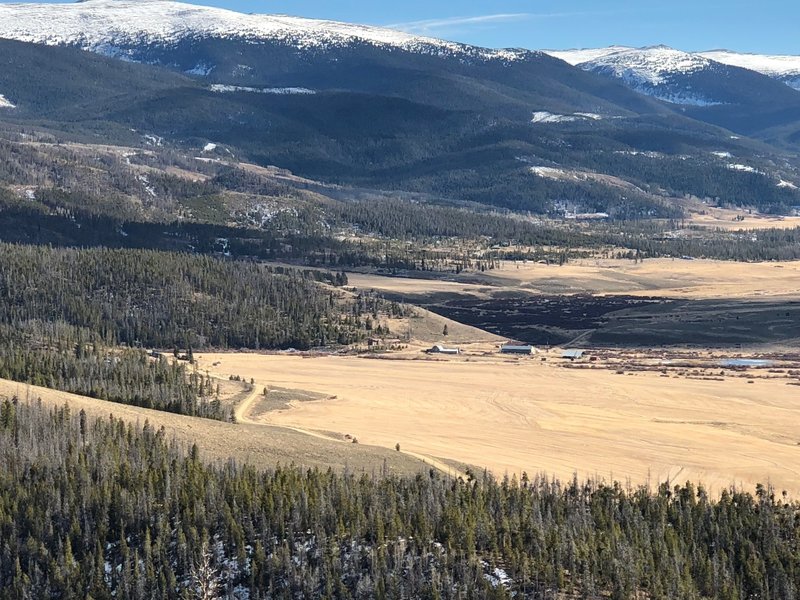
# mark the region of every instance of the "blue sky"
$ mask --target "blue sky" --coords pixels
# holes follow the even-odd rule
[[[739,0],[564,0],[476,0],[464,2],[432,0],[205,0],[192,3],[213,5],[246,12],[280,13],[353,22],[395,26],[413,32],[491,47],[561,48],[590,47],[618,44],[638,46],[664,44],[687,50],[724,48],[752,52],[800,54],[800,37],[796,32],[800,17],[800,3],[796,0],[762,0],[758,2]]]

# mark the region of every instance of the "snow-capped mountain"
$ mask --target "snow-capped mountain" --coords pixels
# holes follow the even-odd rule
[[[245,14],[223,9],[162,0],[85,0],[72,4],[0,4],[0,37],[50,45],[70,45],[114,56],[137,58],[137,50],[144,46],[158,46],[173,45],[186,40],[216,39],[279,43],[306,51],[317,51],[356,45],[367,45],[432,55],[455,55],[465,59],[514,61],[525,56],[525,51],[491,50],[419,36],[385,28],[276,15]]]
[[[77,48],[120,60],[165,67],[227,90],[307,90],[318,94],[347,92],[407,99],[445,109],[473,110],[490,108],[503,116],[528,121],[533,110],[549,110],[554,113],[625,114],[629,112],[658,112],[662,109],[617,85],[579,71],[539,51],[491,49],[424,37],[386,28],[277,15],[257,15],[165,0],[86,0],[78,3],[0,4],[0,38],[51,46]]]
[[[778,107],[795,109],[800,103],[800,94],[777,81],[787,73],[792,61],[768,61],[761,57],[753,57],[748,61],[739,59],[750,67],[759,66],[759,71],[727,63],[735,62],[734,55],[688,53],[665,46],[634,48],[616,46],[602,49],[584,50],[571,50],[549,53],[582,69],[620,81],[633,90],[675,105],[683,110],[715,107],[712,115],[714,123],[731,126],[733,122],[725,119],[725,111],[718,107],[727,106],[736,113],[740,122],[744,111],[751,111],[754,121]],[[714,60],[714,56],[725,58],[725,62]],[[800,67],[800,56],[796,61]]]
[[[700,53],[685,52],[664,46],[637,48],[616,46],[607,48],[558,51],[546,51],[551,55],[589,72],[621,82],[634,91],[664,101],[683,114],[747,135],[757,135],[759,131],[771,130],[770,135],[793,137],[800,114],[800,90],[793,88],[792,83],[800,83],[800,57],[771,57],[739,54],[723,51]]]
[[[725,50],[714,50],[701,52],[685,53],[700,59],[706,59],[722,64],[751,70],[781,81],[796,89],[800,89],[800,56],[788,55],[772,55],[741,53]],[[623,52],[636,51],[645,51],[649,48],[635,48],[624,46],[611,46],[603,48],[556,50],[547,50],[543,52],[576,66],[584,66],[591,62],[595,62]],[[680,61],[684,64],[692,64],[689,62]],[[666,48],[662,46],[657,48]]]
[[[795,89],[800,90],[800,56],[784,55],[766,55],[742,53],[738,53],[726,50],[715,50],[699,53],[703,57],[722,63],[752,70],[782,81]]]
[[[721,105],[722,101],[709,95],[705,89],[699,89],[692,80],[694,76],[706,71],[717,71],[722,76],[726,76],[727,67],[703,57],[683,52],[664,46],[658,46],[640,49],[621,49],[580,64],[580,68],[621,80],[629,87],[639,92],[674,104],[698,106]]]
[[[544,50],[543,52],[568,63],[575,66],[602,58],[611,54],[636,49],[628,46],[608,46],[610,47],[598,48],[579,49],[557,50]]]

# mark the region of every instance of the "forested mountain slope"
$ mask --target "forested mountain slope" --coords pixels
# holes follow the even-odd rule
[[[398,47],[351,41],[298,50],[296,39],[247,41],[223,36],[200,36],[144,44],[152,61],[167,68],[130,63],[70,48],[0,41],[5,68],[0,69],[0,92],[14,108],[0,108],[0,122],[23,127],[44,127],[67,139],[130,145],[163,144],[213,161],[218,154],[202,155],[205,147],[262,165],[275,165],[314,179],[351,186],[421,193],[436,197],[537,213],[606,212],[621,219],[676,215],[672,198],[687,195],[783,213],[800,203],[796,189],[777,185],[796,176],[794,160],[777,149],[690,118],[621,85],[537,52],[494,52],[462,46],[427,53],[415,45]],[[199,75],[180,61],[197,61],[212,49],[219,68]],[[223,57],[235,57],[243,67],[239,75],[223,68]],[[563,171],[565,176],[542,176],[542,168]],[[146,2],[144,8],[170,3]]]

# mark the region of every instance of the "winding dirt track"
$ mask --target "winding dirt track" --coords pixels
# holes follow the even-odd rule
[[[234,412],[236,423],[265,427],[264,419],[255,420],[251,418],[253,405],[261,394],[257,391],[263,387],[256,381],[250,393],[236,405]],[[424,464],[432,467],[454,478],[461,477],[467,480],[468,474],[434,457],[419,453],[405,450],[401,448],[400,453],[419,460]],[[310,429],[292,426],[279,426],[283,429],[289,430],[297,433],[333,443],[353,445],[351,441],[345,440]],[[215,373],[210,373],[212,377],[223,379],[228,378]]]
[[[92,418],[106,419],[110,415],[140,426],[146,421],[156,428],[164,427],[169,437],[186,446],[196,443],[205,459],[211,462],[225,463],[232,459],[261,468],[273,468],[277,465],[296,465],[300,467],[341,470],[346,467],[352,471],[379,474],[387,472],[405,475],[415,474],[426,470],[427,466],[417,459],[394,450],[362,444],[341,444],[325,438],[302,434],[287,428],[248,423],[248,419],[235,424],[134,407],[0,379],[0,398],[16,397],[23,401],[41,401],[46,407],[60,407],[66,404],[74,411],[84,410]],[[252,401],[252,394],[241,405],[245,410]]]

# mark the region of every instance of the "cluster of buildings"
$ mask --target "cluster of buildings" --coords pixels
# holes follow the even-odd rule
[[[535,347],[531,345],[504,344],[500,348],[500,354],[519,355],[533,355],[538,354],[539,350]],[[426,350],[426,353],[431,354],[458,355],[462,353],[458,347],[448,347],[441,344],[437,344]],[[584,357],[585,350],[579,349],[567,349],[562,352],[561,357],[566,360],[578,360]]]

